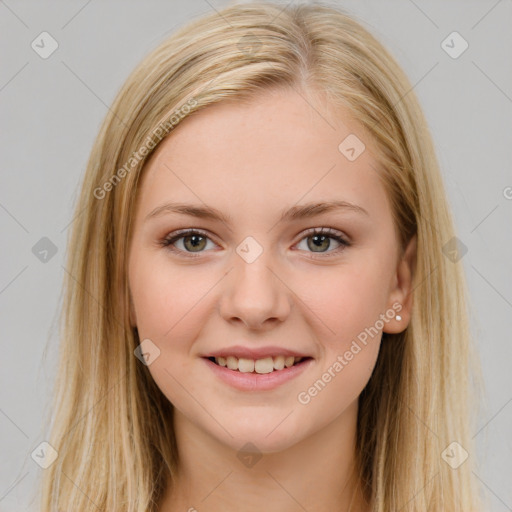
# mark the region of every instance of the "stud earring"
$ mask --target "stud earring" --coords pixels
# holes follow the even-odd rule
[[[403,318],[399,315],[395,315],[397,316],[395,317],[397,321],[401,321],[402,319]]]

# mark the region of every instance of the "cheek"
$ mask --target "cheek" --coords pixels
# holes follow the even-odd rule
[[[322,352],[319,366],[313,377],[298,392],[296,400],[300,408],[304,408],[308,418],[320,418],[327,424],[344,411],[351,404],[355,402],[370,378],[379,354],[382,330],[378,320],[385,311],[385,294],[381,290],[384,277],[382,265],[368,262],[364,264],[344,267],[335,272],[315,280],[315,286],[309,288],[305,302],[310,310],[316,314],[310,317],[315,325],[315,332],[319,337]]]
[[[342,352],[350,346],[351,341],[356,338],[374,325],[386,308],[386,289],[384,285],[387,281],[386,271],[381,262],[373,258],[360,257],[354,264],[340,265],[339,269],[328,269],[328,272],[316,273],[315,277],[307,280],[302,291],[303,301],[314,314],[315,323],[321,327],[323,343],[327,351]],[[364,334],[359,337],[364,338]]]
[[[155,382],[170,401],[181,409],[190,407],[190,393],[200,397],[201,389],[196,389],[194,380],[189,378],[197,370],[194,359],[190,354],[194,341],[199,335],[207,312],[205,308],[207,304],[205,297],[217,281],[212,278],[212,273],[190,268],[177,268],[164,258],[156,257],[142,253],[133,255],[129,275],[131,292],[136,315],[138,332],[140,340],[149,339],[156,344],[160,352],[148,368]],[[182,387],[186,382],[186,392]]]
[[[306,304],[309,310],[315,312],[310,317],[322,351],[321,365],[316,375],[317,381],[312,380],[308,389],[302,389],[304,401],[297,397],[299,403],[304,406],[305,402],[310,403],[311,411],[330,410],[333,416],[358,397],[370,378],[377,360],[381,342],[382,324],[381,316],[386,310],[386,287],[388,271],[385,263],[372,255],[362,256],[358,260],[324,274],[316,273],[315,286],[311,286],[312,281],[308,280],[309,286],[303,290]]]
[[[166,338],[180,338],[179,333],[190,329],[191,325],[198,325],[197,316],[201,311],[201,302],[215,283],[210,272],[190,268],[186,269],[178,269],[163,258],[152,258],[146,257],[142,265],[144,255],[140,258],[134,257],[130,273],[130,287],[137,319],[137,325],[140,336],[153,337],[163,343]]]

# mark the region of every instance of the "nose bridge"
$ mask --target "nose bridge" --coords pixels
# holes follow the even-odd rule
[[[245,283],[251,286],[262,284],[265,289],[273,286],[269,277],[274,274],[269,269],[275,265],[272,261],[273,258],[271,249],[267,247],[265,248],[252,237],[245,240],[236,248],[236,255],[234,259],[236,279],[237,283]]]
[[[271,268],[276,265],[273,261],[273,252],[271,248],[265,247],[257,240],[253,236],[248,236],[236,247],[236,255],[234,259],[235,269],[235,275],[233,280],[236,285],[237,292],[247,293],[248,290],[243,288],[250,288],[253,295],[256,295],[273,293],[276,283],[274,282],[275,277],[271,271]]]

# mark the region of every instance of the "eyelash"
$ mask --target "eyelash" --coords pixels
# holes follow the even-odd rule
[[[299,244],[303,239],[319,235],[327,235],[342,245],[336,249],[326,253],[310,253],[314,255],[309,257],[314,259],[330,257],[339,253],[352,244],[346,240],[331,228],[311,228],[305,232],[305,236],[299,240]],[[188,257],[199,257],[203,251],[195,254],[175,248],[173,244],[182,238],[189,236],[198,235],[210,239],[207,233],[198,229],[188,229],[186,230],[182,230],[164,238],[160,241],[160,245],[175,253],[184,254]]]

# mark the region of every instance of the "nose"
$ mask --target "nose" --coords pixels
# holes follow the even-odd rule
[[[238,254],[234,254],[234,266],[224,281],[224,289],[221,295],[220,313],[225,320],[231,322],[242,321],[249,329],[261,329],[267,325],[272,326],[276,323],[283,322],[289,314],[293,303],[292,292],[285,283],[282,277],[272,264],[270,251],[263,251],[255,260],[245,259]]]

